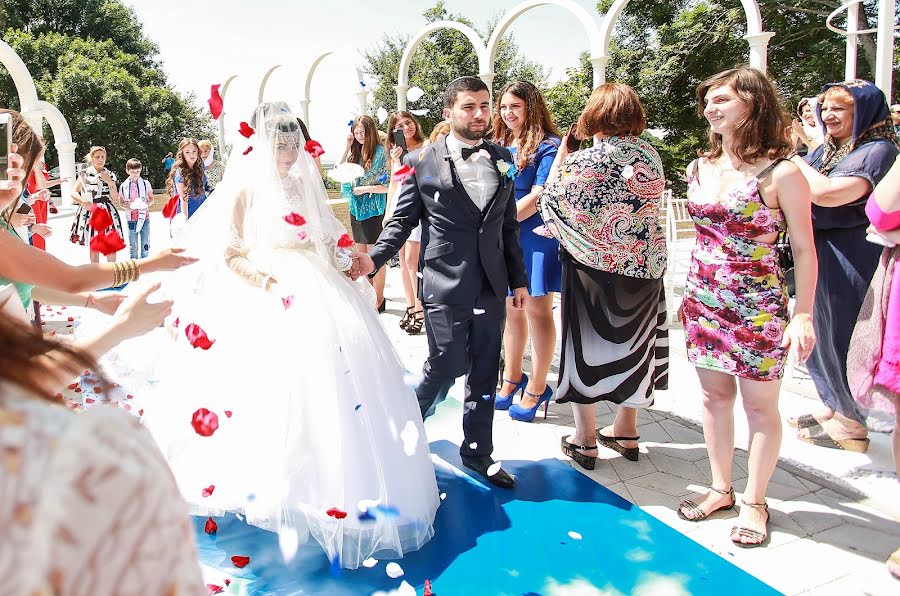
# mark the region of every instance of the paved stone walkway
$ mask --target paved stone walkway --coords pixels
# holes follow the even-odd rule
[[[639,462],[628,462],[614,452],[602,449],[596,470],[583,473],[649,512],[659,519],[786,594],[853,595],[898,593],[900,584],[887,573],[883,562],[900,544],[900,492],[891,466],[889,436],[875,433],[869,454],[848,454],[801,444],[786,428],[782,458],[770,484],[771,542],[766,548],[744,549],[733,546],[727,536],[737,514],[723,512],[700,524],[680,520],[675,512],[679,501],[709,485],[709,462],[699,424],[699,383],[685,357],[680,330],[673,329],[669,391],[659,392],[654,407],[639,414],[642,453]],[[513,422],[506,413],[498,412],[495,421],[495,459],[566,459],[559,449],[559,438],[572,432],[574,425],[570,406],[553,404],[546,420],[539,418],[532,424]],[[424,335],[410,337],[396,325],[404,309],[398,269],[390,269],[388,276],[388,312],[382,316],[383,324],[405,364],[412,371],[418,371],[428,351]],[[65,209],[50,222],[56,231],[49,244],[50,252],[71,263],[87,262],[87,248],[72,246],[67,240],[72,211]],[[815,405],[808,382],[800,373],[786,380],[780,403],[784,416],[806,412]],[[155,213],[151,225],[153,250],[168,246],[167,223]],[[462,440],[460,427],[428,425],[429,440],[447,439],[458,443]],[[747,454],[739,449],[735,455],[734,475],[736,492],[742,491],[746,478]],[[739,447],[747,445],[746,423],[738,401],[736,408],[736,440]],[[614,414],[604,403],[598,406],[598,425],[610,424]],[[451,399],[462,400],[461,381],[451,392]]]

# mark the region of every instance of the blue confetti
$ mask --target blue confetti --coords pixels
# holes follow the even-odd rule
[[[366,87],[366,83],[362,80],[359,81],[360,86],[364,88]]]
[[[348,126],[351,127],[352,127],[354,123],[354,119],[353,121],[352,119],[348,121]]]
[[[383,173],[378,177],[377,181],[381,184],[387,183],[388,177],[387,173]]]
[[[361,408],[362,404],[360,403],[355,406],[355,411],[357,411]]]
[[[358,520],[361,521],[376,521],[376,517],[369,512],[369,510],[366,511],[358,515]]]
[[[336,554],[334,559],[330,563],[329,572],[332,576],[336,578],[342,576],[342,570],[340,564],[340,559],[338,554]]]
[[[396,507],[385,505],[378,505],[372,508],[378,514],[385,517],[399,517],[399,511]]]

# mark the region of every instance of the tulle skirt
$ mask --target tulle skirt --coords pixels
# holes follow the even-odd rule
[[[395,558],[421,547],[433,534],[432,523],[440,501],[423,425],[413,390],[404,383],[405,372],[372,307],[349,279],[308,250],[286,249],[250,253],[249,258],[279,281],[272,294],[250,285],[227,269],[217,268],[195,275],[194,290],[174,295],[173,325],[168,325],[164,355],[152,364],[144,389],[137,391],[144,422],[168,459],[182,492],[197,516],[240,512],[248,523],[283,534],[296,534],[301,544],[311,537],[320,543],[331,560],[346,568],[357,568],[367,557]],[[216,414],[219,427],[208,437],[197,433],[191,421],[196,411],[204,408]],[[213,343],[209,349],[193,348],[185,333],[190,324],[199,326]],[[133,361],[138,351],[132,345],[128,359]]]

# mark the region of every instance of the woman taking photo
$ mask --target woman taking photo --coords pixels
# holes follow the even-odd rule
[[[386,209],[388,167],[386,151],[379,141],[378,131],[373,118],[363,114],[354,123],[347,141],[347,147],[338,163],[350,162],[360,165],[365,173],[353,183],[343,185],[341,196],[349,202],[351,232],[357,252],[368,252],[376,242],[382,230],[383,217]],[[386,310],[384,290],[386,272],[383,268],[371,279],[375,289],[379,313]]]
[[[400,184],[393,180],[393,174],[402,167],[401,159],[404,154],[420,148],[427,144],[419,122],[413,115],[404,110],[391,115],[388,122],[385,147],[391,159],[391,180],[388,190],[388,198],[390,203],[386,209],[385,220],[390,218],[396,205]],[[424,323],[423,307],[417,295],[418,289],[418,266],[420,254],[421,234],[421,224],[412,231],[407,241],[400,249],[399,258],[402,279],[407,306],[406,311],[400,322],[400,327],[412,336],[421,333]],[[406,147],[406,151],[394,142],[394,134],[398,131],[403,134]]]
[[[507,300],[504,346],[505,367],[503,385],[495,400],[495,409],[509,409],[511,418],[523,421],[532,421],[538,408],[552,399],[552,390],[545,384],[555,349],[556,332],[552,309],[554,292],[561,291],[561,266],[559,260],[559,242],[539,235],[532,230],[544,224],[536,208],[536,201],[543,189],[560,144],[560,136],[539,90],[531,83],[519,81],[507,85],[499,94],[493,121],[494,142],[509,148],[513,156],[517,173],[514,181],[520,242],[529,282],[529,297],[524,310],[512,307],[512,297]],[[530,379],[523,371],[523,361],[530,330],[532,370]],[[520,404],[512,405],[515,394],[521,392]]]
[[[568,134],[556,156],[538,205],[548,230],[562,245],[562,343],[557,403],[573,402],[575,434],[561,440],[562,451],[585,469],[595,468],[598,443],[635,462],[638,458],[637,409],[652,405],[655,389],[665,389],[668,381],[668,338],[663,280],[666,264],[665,234],[659,224],[660,201],[665,182],[661,159],[653,147],[638,137],[646,127],[645,112],[634,89],[624,84],[604,84],[595,89],[577,123],[577,135],[594,138],[594,147],[568,154]],[[597,430],[594,403],[605,401],[618,405],[613,424]]]
[[[739,386],[749,427],[748,476],[737,526],[732,527],[730,538],[736,546],[755,547],[768,541],[766,487],[777,463],[782,431],[778,408],[780,385],[789,348],[793,348],[800,363],[806,360],[816,341],[811,318],[816,272],[811,223],[808,185],[799,169],[784,159],[791,151],[785,134],[787,115],[781,110],[775,88],[762,72],[745,66],[721,72],[703,82],[697,89],[698,111],[710,125],[708,150],[688,166],[688,208],[698,231],[680,314],[685,331],[688,358],[695,366],[703,392],[703,430],[711,465],[712,489],[701,499],[682,501],[677,513],[688,521],[701,521],[716,511],[736,506],[731,474],[734,448],[734,403]],[[790,230],[796,281],[796,301],[793,313],[789,313],[784,273],[775,244],[780,232]]]
[[[851,337],[867,290],[877,267],[882,246],[865,241],[869,220],[865,211],[866,202],[873,189],[887,173],[897,156],[896,138],[885,97],[877,87],[868,81],[856,80],[825,85],[820,115],[826,131],[824,143],[804,159],[798,156],[792,159],[807,179],[811,192],[813,223],[818,264],[818,282],[815,295],[815,329],[818,342],[807,366],[825,408],[788,421],[797,428],[799,439],[818,446],[862,452],[868,450],[867,411],[856,402],[849,387],[846,370]]]
[[[73,187],[71,195],[75,202],[79,204],[71,230],[70,239],[72,243],[86,245],[98,234],[104,234],[114,230],[120,238],[124,238],[121,221],[114,204],[120,202],[115,174],[105,168],[107,154],[104,147],[94,146],[84,158],[88,166],[79,174]],[[96,230],[90,225],[91,211],[94,205],[107,211],[112,221],[112,226],[104,230]],[[100,253],[90,248],[89,254],[91,263],[99,262]],[[116,252],[106,254],[107,261],[112,262],[116,260]]]

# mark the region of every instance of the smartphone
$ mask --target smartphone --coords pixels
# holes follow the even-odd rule
[[[16,209],[16,213],[23,214],[28,214],[32,212],[32,207],[27,203],[23,203]]]
[[[574,152],[580,150],[581,146],[581,140],[576,137],[575,135],[577,123],[572,123],[569,128],[567,134],[568,138],[567,141],[567,149],[569,153]]]
[[[401,160],[408,151],[407,147],[404,133],[402,129],[395,129],[392,133],[394,143],[402,148]]]
[[[7,171],[9,165],[9,154],[12,141],[12,119],[10,113],[2,113],[0,116],[0,181],[8,181]]]

